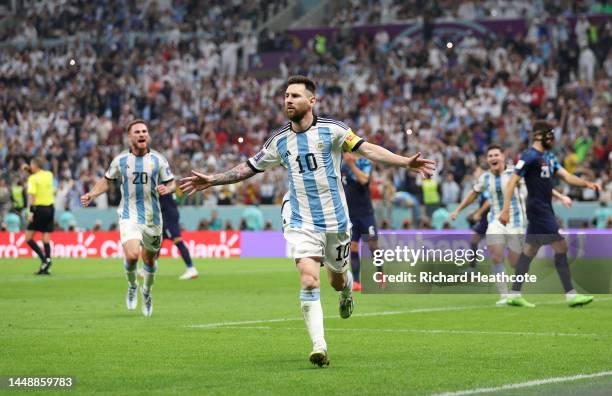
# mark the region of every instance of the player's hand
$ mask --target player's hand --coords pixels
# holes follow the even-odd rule
[[[601,186],[599,184],[590,182],[587,182],[586,187],[587,188],[591,189],[595,191],[601,191]]]
[[[180,179],[180,186],[179,186],[182,191],[190,196],[194,194],[195,192],[205,190],[213,185],[212,180],[212,176],[206,175],[192,170],[192,176],[190,176]]]
[[[568,208],[572,207],[573,201],[569,196],[563,195],[560,198],[560,202],[567,208]]]
[[[435,170],[435,166],[436,164],[434,160],[426,159],[421,158],[421,153],[419,152],[413,156],[407,158],[407,168],[414,171],[419,173],[425,178],[429,178],[434,174]]]
[[[454,210],[450,215],[450,219],[453,221],[455,221],[457,218],[459,213],[457,212],[459,211]]]
[[[355,155],[351,153],[345,152],[343,155],[343,160],[349,165],[350,165],[354,164],[356,160]]]
[[[83,207],[87,207],[92,202],[93,198],[93,196],[89,193],[85,193],[87,194],[82,195],[80,199],[83,206]]]
[[[510,215],[509,213],[509,209],[503,209],[500,214],[499,219],[499,220],[504,226],[508,224]]]
[[[166,195],[170,193],[171,192],[169,188],[166,185],[162,184],[160,185],[158,185],[156,189],[159,194],[162,195]]]

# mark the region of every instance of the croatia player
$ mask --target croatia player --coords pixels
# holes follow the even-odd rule
[[[353,291],[361,291],[360,272],[359,241],[365,236],[371,252],[378,249],[376,220],[375,219],[369,188],[372,169],[372,162],[363,157],[356,158],[355,154],[346,152],[343,156],[344,161],[341,167],[342,183],[345,188],[350,220],[352,224],[351,253],[350,252],[352,274],[354,278]],[[378,272],[383,268],[377,267]]]
[[[379,146],[365,142],[343,123],[314,115],[313,108],[316,102],[314,82],[302,75],[288,78],[283,111],[291,121],[270,137],[259,153],[232,169],[221,174],[207,175],[192,170],[192,176],[181,179],[181,189],[190,194],[212,186],[237,182],[279,165],[288,169],[289,187],[289,198],[291,210],[289,225],[285,227],[284,236],[293,249],[295,262],[300,275],[301,290],[300,297],[303,316],[314,347],[308,359],[314,364],[321,366],[329,364],[323,325],[323,314],[320,301],[320,264],[326,265],[330,285],[339,292],[339,309],[341,318],[348,318],[353,311],[352,286],[352,274],[347,270],[350,245],[350,223],[346,201],[340,177],[341,156],[343,151],[357,151],[363,156],[375,162],[404,167],[419,172],[425,177],[429,177],[435,169],[434,161],[420,158],[420,153],[410,157],[404,157],[394,154]]]
[[[166,194],[159,197],[163,222],[163,238],[172,240],[179,252],[187,268],[184,274],[179,277],[180,280],[194,279],[198,277],[198,272],[194,265],[190,254],[182,238],[180,228],[180,220],[178,207],[175,199],[174,194]]]
[[[510,209],[512,199],[512,192],[521,179],[524,177],[528,193],[526,206],[528,223],[525,245],[516,265],[516,275],[523,275],[528,272],[529,266],[541,246],[546,244],[550,244],[555,253],[555,266],[565,290],[567,300],[570,307],[585,305],[594,300],[592,296],[577,294],[572,285],[567,257],[567,244],[565,240],[559,233],[559,229],[552,206],[551,201],[554,190],[552,176],[557,175],[567,183],[576,186],[599,190],[599,185],[584,180],[571,174],[560,165],[554,155],[548,150],[552,149],[555,137],[552,125],[545,121],[536,121],[533,127],[534,144],[522,154],[520,160],[516,165],[515,170],[506,187],[504,198],[504,205],[499,218],[502,225],[511,222]],[[512,286],[512,293],[508,299],[508,305],[531,307],[535,306],[524,299],[521,295],[522,282],[515,282]]]
[[[136,278],[137,263],[141,254],[145,273],[142,291],[143,302],[142,311],[145,316],[151,316],[153,309],[151,291],[157,266],[156,262],[162,239],[162,219],[159,202],[159,195],[171,194],[175,189],[174,178],[167,161],[160,153],[149,149],[150,136],[147,124],[142,120],[134,120],[128,125],[127,130],[130,149],[120,154],[113,159],[104,177],[98,181],[91,191],[81,197],[82,206],[88,206],[92,200],[107,190],[111,181],[120,179],[122,199],[118,207],[120,235],[125,257],[125,266],[128,285],[126,303],[129,310],[134,310],[137,305],[137,294],[138,286]]]

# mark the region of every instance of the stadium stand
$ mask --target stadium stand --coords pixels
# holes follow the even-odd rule
[[[306,72],[318,82],[318,112],[348,122],[358,134],[397,152],[418,151],[440,163],[439,188],[455,183],[462,193],[446,196],[445,204],[456,202],[471,188],[476,167],[484,166],[483,152],[489,143],[500,143],[514,159],[526,145],[531,124],[536,117],[557,120],[558,155],[566,168],[600,182],[605,187],[599,196],[561,186],[562,190],[578,200],[612,202],[611,138],[612,24],[609,14],[599,19],[576,14],[594,8],[593,2],[519,2],[485,1],[450,7],[448,1],[430,2],[431,21],[500,17],[519,18],[526,28],[516,34],[480,35],[421,34],[391,37],[383,28],[364,35],[351,31],[350,25],[392,23],[416,16],[398,1],[367,1],[341,7],[329,19],[331,25],[344,28],[326,41],[317,37],[299,45],[289,32],[271,32],[263,24],[290,3],[286,1],[162,1],[75,1],[35,2],[14,27],[4,32],[0,54],[0,174],[8,190],[25,182],[20,167],[31,156],[44,155],[57,176],[58,208],[79,206],[78,197],[89,190],[115,154],[124,149],[123,128],[135,114],[151,121],[154,147],[166,156],[179,176],[194,168],[214,172],[245,160],[282,121],[282,88],[287,75]],[[224,186],[193,198],[182,198],[181,205],[222,205],[260,203],[262,190],[275,192],[274,203],[285,193],[284,175],[281,171],[234,186]],[[377,169],[372,187],[374,199],[423,202],[421,178],[399,171]],[[278,70],[272,73],[258,70],[258,61],[269,51],[284,51]],[[95,202],[98,209],[118,204],[119,197],[117,189]],[[559,17],[559,24],[548,24],[546,17]],[[11,204],[0,202],[4,214]]]

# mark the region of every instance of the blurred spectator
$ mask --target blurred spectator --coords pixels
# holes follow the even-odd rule
[[[248,206],[243,212],[242,216],[245,221],[246,225],[246,229],[252,231],[258,231],[263,229],[264,225],[264,219],[263,214],[260,208],[255,205]]]
[[[61,214],[58,219],[59,228],[64,231],[69,231],[72,227],[72,229],[76,229],[77,225],[76,217],[74,215],[70,210],[70,205],[65,205]]]
[[[17,232],[21,230],[21,219],[19,214],[17,210],[13,209],[11,209],[4,217],[4,222],[3,222],[7,231],[12,232]]]
[[[431,219],[431,226],[436,230],[446,229],[450,228],[450,215],[445,204],[441,204],[432,214]]]
[[[460,196],[460,189],[459,185],[455,182],[452,174],[448,172],[445,176],[444,180],[440,186],[442,195],[441,202],[447,204],[458,203]]]
[[[223,228],[223,223],[221,219],[219,219],[217,210],[212,210],[210,219],[208,221],[208,229],[216,231],[224,229]]]
[[[608,207],[608,202],[600,202],[600,207],[597,208],[594,213],[594,219],[595,227],[599,229],[607,228],[606,226],[612,216],[612,208]]]

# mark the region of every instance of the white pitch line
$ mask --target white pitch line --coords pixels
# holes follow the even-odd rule
[[[485,393],[492,393],[507,390],[517,389],[538,386],[542,385],[560,383],[601,377],[612,376],[612,371],[606,371],[590,374],[581,374],[563,377],[556,377],[538,380],[534,380],[520,383],[507,384],[495,387],[471,389],[467,390],[441,393],[432,395],[433,396],[461,396]]]
[[[526,336],[538,336],[551,337],[555,336],[568,337],[611,337],[612,334],[580,333],[566,333],[544,332],[487,331],[451,329],[409,329],[403,328],[387,329],[365,328],[329,328],[324,330],[328,332],[332,331],[343,332],[347,331],[352,332],[397,333],[411,333],[434,334],[465,334],[488,335]],[[227,329],[282,330],[292,331],[297,330],[304,330],[304,327],[282,327],[260,326],[223,326],[220,328]]]
[[[386,311],[376,312],[356,313],[351,316],[353,317],[387,316],[392,315],[422,313],[460,311],[474,309],[520,309],[513,307],[499,307],[493,304],[488,305],[477,305],[467,306],[419,308],[407,310]],[[220,322],[204,324],[197,324],[184,326],[188,328],[211,328],[243,325],[273,323],[294,321],[302,321],[303,317],[292,317],[286,318],[267,319],[244,321],[224,322]],[[541,302],[537,305],[547,305],[566,304],[564,300],[557,301]],[[597,298],[595,302],[600,301],[606,301],[612,298]],[[336,316],[325,317],[325,320],[336,319],[340,318]]]
[[[446,307],[430,308],[421,308],[408,310],[386,311],[377,312],[359,313],[353,314],[352,317],[386,316],[393,315],[416,313],[438,312],[467,310],[472,309],[487,308],[497,308],[493,305],[476,305],[474,306]],[[200,324],[185,326],[189,328],[210,328],[243,325],[269,323],[273,323],[293,321],[302,321],[303,317],[293,317],[291,318],[286,318],[268,319],[244,321],[228,322],[221,322],[205,324]],[[335,319],[339,317],[333,316],[331,317],[325,317],[326,320]]]

